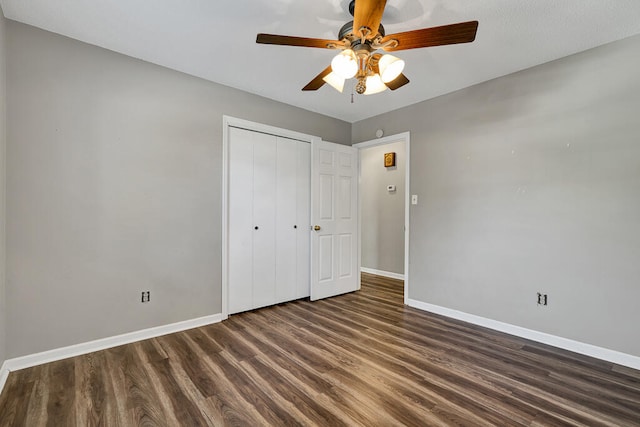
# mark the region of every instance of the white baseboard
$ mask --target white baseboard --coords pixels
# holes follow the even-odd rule
[[[390,272],[379,270],[363,267],[361,267],[360,270],[365,273],[372,274],[385,277],[402,280],[406,279],[405,278],[404,274]]]
[[[421,310],[430,312],[470,323],[531,340],[610,362],[640,370],[640,357],[568,339],[490,319],[443,307],[411,299],[407,299],[407,305]]]
[[[221,314],[212,315],[146,329],[124,334],[96,340],[29,355],[19,357],[6,360],[0,369],[0,393],[10,372],[13,371],[89,353],[130,343],[173,333],[220,322],[226,318]]]
[[[5,361],[0,368],[0,393],[1,393],[8,378],[9,372],[9,370],[6,365],[6,361]]]

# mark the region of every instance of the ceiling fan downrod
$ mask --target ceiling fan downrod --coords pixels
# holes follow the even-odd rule
[[[366,79],[369,74],[370,70],[370,66],[371,50],[369,45],[365,44],[359,44],[356,51],[355,51],[358,62],[358,71],[356,77],[358,81],[355,86],[356,93],[360,94],[364,94],[366,90]]]

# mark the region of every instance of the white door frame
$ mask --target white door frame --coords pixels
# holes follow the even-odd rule
[[[404,239],[404,304],[406,305],[408,301],[409,289],[409,243],[410,211],[410,132],[406,132],[377,139],[354,144],[352,146],[358,148],[359,176],[361,173],[361,167],[360,158],[362,149],[398,142],[405,142],[405,154],[406,158],[405,163],[405,216]],[[362,210],[360,197],[358,206],[359,216],[358,220],[359,228],[359,240],[358,244],[359,262],[361,268],[361,239],[362,233],[361,226],[362,222],[361,215]]]
[[[229,252],[228,232],[229,222],[228,214],[229,202],[229,128],[234,127],[288,138],[310,143],[314,141],[321,141],[320,137],[305,134],[285,129],[250,121],[229,116],[223,114],[223,138],[222,143],[223,147],[222,160],[222,267],[222,281],[221,285],[222,289],[222,320],[227,319],[229,314],[228,300],[229,290],[228,270]]]

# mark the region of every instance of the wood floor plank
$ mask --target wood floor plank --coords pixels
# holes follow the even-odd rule
[[[109,375],[111,387],[115,396],[115,404],[119,411],[120,421],[123,425],[161,425],[172,420],[173,412],[163,410],[170,405],[168,397],[163,393],[158,380],[154,380],[153,376],[149,373],[149,363],[144,363],[139,351],[139,342],[134,344],[116,347],[105,351],[106,368]]]
[[[48,370],[42,365],[31,368],[32,372],[31,374],[35,381],[31,394],[28,398],[28,403],[24,404],[27,408],[27,413],[24,419],[34,420],[33,427],[38,427],[46,425],[46,409],[48,405],[48,386],[49,382],[48,377]],[[0,409],[0,414],[2,414],[2,409]]]
[[[155,375],[159,378],[162,385],[162,393],[169,397],[171,404],[171,412],[175,413],[175,417],[181,424],[192,426],[207,426],[207,420],[203,417],[194,401],[187,397],[185,387],[180,384],[184,379],[176,374],[176,370],[172,365],[170,359],[165,359],[160,361],[149,364]]]
[[[172,334],[157,338],[166,353],[170,355],[168,359],[178,364],[189,378],[189,380],[198,390],[203,398],[211,397],[218,392],[214,379],[206,368],[202,360],[196,353],[192,351],[189,344],[181,334]]]
[[[10,388],[15,390],[15,395],[10,398],[4,392],[0,399],[0,425],[18,425],[21,419],[26,416],[25,411],[29,412],[27,405],[20,404],[31,396],[35,387],[34,378],[38,376],[34,371],[25,369],[11,374],[5,384],[5,389]]]
[[[105,365],[104,353],[97,352],[89,354],[75,360],[75,398],[77,402],[86,402],[83,404],[79,404],[76,413],[76,425],[108,425],[108,415],[104,408],[108,403],[105,381],[103,375],[108,374],[101,368]]]
[[[48,364],[49,374],[49,392],[47,410],[47,427],[71,426],[75,425],[76,412],[75,399],[75,376],[74,372],[75,364],[75,359],[66,359]]]
[[[438,426],[640,426],[640,375],[639,371],[404,306],[403,281],[363,273],[361,291],[314,302],[300,300],[235,315],[223,322],[10,373],[0,399],[0,426],[267,426],[276,425],[367,426],[417,425]]]
[[[216,392],[205,400],[210,405],[215,408],[215,412],[214,416],[221,416],[223,425],[258,425],[265,424],[266,420],[261,416],[259,411],[252,405],[247,400],[236,388],[234,381],[234,376],[227,378],[220,362],[219,351],[209,353],[205,350],[212,346],[201,340],[192,340],[193,344],[190,348],[202,359],[215,381]],[[189,334],[189,339],[193,338],[193,334]]]

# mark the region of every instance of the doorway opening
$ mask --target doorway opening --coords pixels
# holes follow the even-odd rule
[[[409,243],[409,168],[410,136],[408,132],[352,145],[358,149],[359,158],[360,234],[360,262],[363,280],[376,281],[376,276],[391,286],[399,286],[399,281],[403,281],[404,299],[405,305],[408,299]]]

